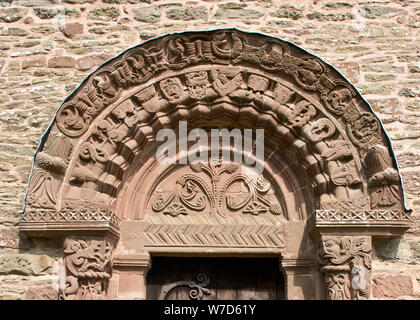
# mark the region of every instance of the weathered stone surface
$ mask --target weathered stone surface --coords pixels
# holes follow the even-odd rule
[[[149,6],[151,7],[145,7],[133,9],[134,18],[138,21],[150,23],[155,23],[159,21],[160,21],[161,14],[158,10],[153,7]]]
[[[418,95],[412,90],[414,89],[408,88],[401,88],[398,93],[399,96],[406,97],[415,97]]]
[[[378,258],[384,261],[388,261],[405,263],[410,264],[415,264],[420,262],[418,259],[418,251],[414,250],[417,248],[420,241],[413,240],[407,239],[397,239],[391,240],[383,240],[374,242],[375,251]]]
[[[369,99],[368,101],[369,103],[373,109],[375,111],[387,114],[400,113],[403,111],[402,107],[399,102],[398,98],[388,98],[384,99]]]
[[[362,63],[367,64],[383,62],[387,61],[391,61],[393,60],[393,56],[387,55],[389,56],[376,56],[371,58],[363,59],[361,61]]]
[[[370,64],[368,65],[362,65],[362,69],[363,71],[378,72],[397,73],[403,73],[404,71],[404,67],[389,65]]]
[[[399,62],[405,62],[420,61],[420,55],[398,55],[397,58]]]
[[[409,64],[408,69],[410,73],[420,73],[420,64]]]
[[[25,300],[57,300],[58,298],[58,289],[56,289],[51,286],[33,286],[35,287],[30,287],[26,292],[25,296]]]
[[[242,9],[248,6],[247,5],[246,3],[242,3],[228,2],[230,3],[219,4],[218,7],[225,9]]]
[[[92,58],[94,57],[87,56],[85,57],[83,57],[77,60],[77,68],[80,70],[88,70],[92,68],[92,67],[96,65],[96,59]]]
[[[354,7],[354,4],[346,2],[328,2],[322,7],[325,9],[330,10],[343,9],[350,8]]]
[[[26,48],[35,46],[41,43],[39,40],[33,40],[29,41],[25,41],[17,43],[14,44],[15,47],[24,47]]]
[[[365,46],[357,45],[358,46],[353,46],[341,47],[337,48],[336,51],[338,53],[353,53],[365,51],[370,50],[370,48]]]
[[[271,16],[279,18],[286,18],[290,19],[295,20],[299,19],[303,17],[303,15],[299,10],[291,9],[280,9],[269,13]]]
[[[360,68],[359,63],[355,62],[336,62],[338,63],[334,63],[334,67],[346,77],[351,83],[355,83],[359,82],[360,76]]]
[[[55,57],[48,60],[48,67],[53,68],[71,68],[75,67],[76,62],[74,58],[70,57]]]
[[[22,254],[7,254],[3,255],[0,255],[0,274],[10,274],[33,275],[46,274],[51,272],[54,260],[46,255]]]
[[[376,85],[370,84],[372,85],[359,85],[358,88],[362,94],[370,94],[387,95],[391,94],[394,88],[393,86],[388,84],[380,85]]]
[[[365,80],[369,82],[375,82],[388,81],[396,79],[396,76],[392,74],[368,74],[366,75],[365,76]]]
[[[342,21],[353,18],[353,15],[349,13],[343,14],[324,14],[319,12],[315,12],[310,14],[309,14],[306,16],[310,19],[314,19],[322,21]]]
[[[404,15],[407,14],[407,11],[399,8],[394,7],[387,5],[380,6],[378,5],[374,5],[370,6],[365,6],[361,7],[360,12],[362,16],[364,16],[369,19],[375,19],[379,17],[384,18],[390,18],[396,16]]]
[[[412,194],[416,195],[420,195],[420,172],[416,171],[403,171],[401,173],[403,180],[404,187],[406,192]],[[408,138],[408,139],[412,138],[416,139],[420,137],[420,132],[416,133],[418,134],[410,136],[411,135],[404,135],[400,138]]]
[[[12,23],[16,17],[4,18],[0,31],[0,142],[11,146],[6,150],[0,151],[0,172],[5,173],[0,178],[4,182],[0,183],[0,217],[6,208],[16,208],[16,214],[21,208],[26,186],[23,166],[30,165],[34,150],[17,149],[16,145],[36,146],[44,130],[48,127],[55,110],[70,90],[76,88],[82,79],[97,66],[129,47],[152,37],[176,31],[236,26],[251,31],[262,31],[294,42],[326,59],[364,94],[373,94],[365,97],[386,125],[387,131],[393,142],[400,167],[408,173],[403,178],[406,186],[407,205],[418,217],[420,205],[418,194],[419,187],[415,180],[419,165],[418,149],[420,150],[418,123],[420,116],[420,103],[417,65],[420,60],[416,20],[420,7],[410,2],[377,3],[337,2],[315,1],[306,4],[304,11],[294,7],[284,8],[279,1],[210,1],[202,2],[122,0],[59,0],[55,1],[39,0],[15,1],[11,7],[0,7],[0,13],[6,9],[30,12]],[[184,9],[201,5],[208,9],[210,21],[197,20],[191,21],[169,20],[166,15],[167,11],[174,8]],[[76,21],[58,16],[43,21],[33,13],[33,8],[54,9],[52,4],[82,10],[82,18]],[[415,244],[400,244],[395,254],[383,253],[381,259],[407,266],[407,271],[415,261]],[[120,14],[115,20],[86,20],[90,11],[112,5],[119,9]],[[398,15],[383,13],[373,14],[372,19],[364,19],[363,13],[357,14],[360,7],[374,5],[381,8],[393,8],[405,10],[408,14]],[[233,20],[213,17],[218,9],[231,10],[236,13],[248,8],[264,14],[264,18],[250,19],[246,16],[231,15]],[[74,67],[66,69],[44,68],[51,57],[76,54]],[[143,12],[144,3],[152,3],[158,18],[151,21],[134,20],[133,9]],[[78,23],[84,27],[80,32],[64,32],[63,23]],[[8,286],[10,296],[18,298],[26,293]],[[14,243],[7,240],[2,252],[15,250]],[[0,248],[4,240],[14,236],[0,232]],[[340,21],[342,15],[355,14],[357,18]],[[270,15],[279,10],[285,18],[274,18]],[[4,282],[0,286],[0,298],[4,297],[5,287]],[[382,66],[368,71],[365,66],[373,64]],[[18,2],[28,7],[14,7]],[[55,105],[45,101],[60,100]],[[388,70],[379,70],[385,65]],[[382,84],[376,81],[389,81]]]
[[[409,167],[413,167],[420,166],[420,154],[416,154],[412,152],[405,152],[403,153],[397,154],[397,158],[398,164],[401,169]]]
[[[120,12],[119,8],[115,7],[106,7],[104,8],[96,9],[89,11],[88,15],[88,19],[106,21],[116,21],[119,16],[120,16]]]
[[[73,4],[83,4],[90,3],[94,3],[98,0],[60,0],[64,3]]]
[[[179,20],[187,21],[192,20],[203,19],[207,19],[208,15],[207,8],[204,6],[200,6],[196,7],[178,8],[169,9],[166,13],[166,15],[168,19]],[[219,11],[225,11],[221,9],[219,9],[216,13],[215,17],[219,17],[218,14]]]
[[[7,285],[2,283],[2,286],[0,286],[0,300],[21,300],[24,296],[25,291],[25,287],[21,285],[13,285],[7,284]]]
[[[62,29],[60,30],[68,37],[72,37],[75,35],[79,34],[83,34],[83,24],[79,23],[75,22],[77,23],[66,23]]]
[[[28,12],[28,10],[23,8],[7,8],[3,9],[0,9],[0,22],[3,22],[10,23],[18,21],[24,17]]]
[[[57,16],[79,17],[80,17],[80,13],[79,11],[75,9],[67,8],[59,7],[61,8],[34,8],[33,11],[35,15],[44,20],[49,19],[51,19]]]
[[[1,27],[0,30],[0,36],[25,36],[29,34],[28,31],[25,30],[20,28],[12,27]]]
[[[17,6],[31,7],[38,6],[45,6],[53,4],[58,4],[60,0],[17,0],[13,1],[13,4]]]
[[[18,231],[17,229],[7,228],[0,228],[0,249],[3,248],[17,249],[19,244],[19,236]]]
[[[133,4],[146,3],[150,3],[153,1],[151,0],[102,0],[102,2],[112,4]]]
[[[50,25],[46,24],[42,25],[40,25],[37,27],[31,28],[31,31],[37,33],[46,34],[50,34],[55,32],[58,31],[58,28],[55,26]]]
[[[373,294],[374,298],[395,298],[412,295],[413,291],[413,286],[411,278],[409,275],[404,275],[398,274],[396,275],[384,274],[374,276],[372,280],[372,284]]]

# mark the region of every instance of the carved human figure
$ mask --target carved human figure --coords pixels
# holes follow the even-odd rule
[[[242,76],[242,71],[239,69],[221,69],[217,70],[210,70],[210,78],[212,81],[212,88],[216,91],[218,95],[222,97],[226,96],[230,96],[231,93],[241,88],[245,88],[246,86]]]
[[[30,181],[28,189],[28,194],[26,201],[31,207],[38,208],[54,208],[56,203],[56,197],[60,184],[61,178],[65,171],[72,152],[73,146],[69,139],[65,137],[56,135],[51,135],[45,144],[42,151],[36,155],[34,169]]]
[[[388,151],[383,145],[374,145],[368,149],[368,151],[364,161],[368,178],[368,183],[371,193],[371,205],[372,209],[385,208],[400,207],[400,192],[399,185],[400,179],[397,170],[393,168],[393,163]]]
[[[289,114],[289,109],[285,106],[281,104],[274,99],[272,93],[271,96],[266,94],[270,83],[267,78],[256,74],[249,74],[246,85],[230,93],[229,96],[232,100],[235,100],[241,103],[248,103],[252,102],[261,108],[274,111],[283,119]]]
[[[310,141],[314,143],[314,148],[318,154],[319,153],[326,163],[326,164],[331,180],[336,187],[335,192],[336,197],[341,200],[347,200],[353,196],[350,192],[349,187],[360,184],[361,180],[359,179],[351,150],[350,145],[343,140],[339,139],[335,140],[327,140],[335,134],[336,129],[333,123],[328,118],[322,118],[313,122],[304,129],[305,135]]]

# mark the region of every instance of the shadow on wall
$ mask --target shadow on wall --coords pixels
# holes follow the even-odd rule
[[[376,255],[376,257],[382,261],[397,262],[408,264],[420,264],[420,243],[413,239],[395,239],[391,240],[377,240],[373,242],[374,251]]]

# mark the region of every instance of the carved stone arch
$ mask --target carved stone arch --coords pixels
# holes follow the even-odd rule
[[[276,254],[282,259],[282,268],[290,277],[287,282],[305,281],[305,286],[316,286],[316,265],[322,264],[329,298],[369,298],[369,287],[358,288],[349,285],[363,269],[369,281],[371,236],[396,236],[409,227],[409,211],[405,209],[401,180],[391,146],[380,121],[354,87],[333,67],[291,43],[269,36],[232,29],[212,31],[188,32],[168,35],[145,42],[110,60],[89,76],[60,106],[47,135],[37,151],[20,222],[20,229],[33,236],[67,235],[64,248],[67,285],[62,288],[63,298],[111,298],[119,295],[108,291],[112,260],[121,280],[127,268],[138,266],[145,270],[150,265],[142,253],[163,253],[187,247],[190,253],[207,251],[223,253]],[[187,121],[189,128],[201,128],[208,131],[214,128],[264,129],[265,171],[260,175],[252,175],[246,166],[215,163],[211,169],[198,164],[162,166],[156,161],[156,133],[162,129],[178,129],[180,121]],[[213,233],[205,235],[205,225],[228,235],[217,238]],[[321,238],[321,262],[317,261],[314,245]],[[85,259],[87,267],[81,272],[75,260]],[[139,233],[136,246],[128,234],[134,230]],[[100,270],[91,271],[88,266],[93,260]],[[181,234],[186,228],[197,230],[187,236]],[[312,293],[303,297],[320,298],[322,294]],[[158,240],[156,234],[166,233],[166,240]],[[256,224],[262,231],[253,239]],[[248,234],[235,231],[240,224]],[[290,289],[287,296],[300,298]],[[174,211],[164,209],[173,204]],[[118,242],[115,258],[111,257]],[[307,238],[310,230],[314,240]]]

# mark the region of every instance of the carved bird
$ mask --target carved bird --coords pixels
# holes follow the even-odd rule
[[[183,62],[185,59],[184,52],[185,54],[185,49],[180,38],[176,38],[175,40],[173,39],[170,40],[168,44],[168,48],[173,56],[168,60],[172,63],[176,61],[179,57]]]

